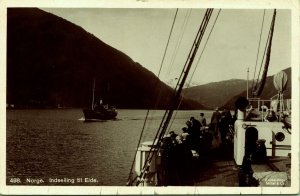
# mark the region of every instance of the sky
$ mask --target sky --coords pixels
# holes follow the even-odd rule
[[[178,11],[165,57],[163,62],[164,55],[175,14],[177,9],[171,8],[167,9],[159,8],[40,8],[61,17],[81,27],[109,45],[123,52],[136,62],[140,63],[145,68],[158,75],[161,64],[163,65],[158,78],[171,85],[175,83],[188,57],[189,52],[204,15],[206,9],[178,9]],[[253,80],[256,63],[256,77],[259,70],[273,13],[272,9],[214,9],[206,31],[202,41],[187,81],[191,86],[232,79],[247,79],[247,70],[249,67],[249,79]],[[290,10],[278,9],[277,13],[271,55],[270,67],[267,75],[273,75],[281,70],[291,66],[291,14]],[[208,38],[207,44],[204,51],[203,50],[205,43]],[[260,45],[258,59],[257,61],[258,46]],[[262,31],[261,43],[259,43],[261,31]],[[212,27],[215,21],[214,29]]]

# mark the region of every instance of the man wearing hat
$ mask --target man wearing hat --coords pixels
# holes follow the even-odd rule
[[[218,130],[219,122],[221,115],[219,111],[219,108],[217,108],[216,107],[215,112],[213,112],[211,119],[211,129],[213,130],[215,137],[218,137]]]

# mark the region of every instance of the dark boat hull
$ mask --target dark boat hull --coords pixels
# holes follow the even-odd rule
[[[115,110],[111,110],[97,111],[89,109],[84,109],[83,111],[85,119],[85,121],[91,121],[104,120],[108,120],[115,119],[117,115],[117,111]]]

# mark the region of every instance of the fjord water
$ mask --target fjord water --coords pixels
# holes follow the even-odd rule
[[[118,116],[116,120],[96,122],[83,122],[83,114],[81,109],[54,109],[52,110],[7,110],[6,139],[6,149],[7,155],[6,160],[7,184],[14,185],[20,184],[31,185],[62,185],[125,186],[139,139],[147,111],[145,110],[118,110]],[[157,111],[150,111],[149,118],[145,127],[144,133],[141,141],[146,141],[153,140],[164,113],[164,111],[161,110]],[[212,111],[204,111],[191,110],[189,111],[178,111],[170,129],[178,133],[182,133],[181,128],[185,126],[185,122],[192,116],[199,118],[199,113],[204,112],[209,123]]]

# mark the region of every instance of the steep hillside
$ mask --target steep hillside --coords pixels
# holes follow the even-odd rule
[[[246,89],[247,85],[247,81],[245,80],[236,79],[232,79],[226,81],[216,82],[184,89],[185,97],[196,101],[202,104],[206,107],[213,109],[213,108],[222,106],[227,102],[234,96],[241,93],[242,91]]]
[[[151,72],[144,68],[138,63],[133,61],[125,54],[111,47],[83,29],[59,17],[35,8],[9,8],[7,22],[7,103],[12,103],[21,107],[53,107],[59,105],[69,107],[87,107],[91,104],[93,80],[95,79],[96,83],[96,98],[103,98],[104,102],[113,103],[119,108],[145,108],[152,107],[156,104],[157,97],[162,96],[157,104],[158,109],[167,107],[173,92],[171,88],[163,83]],[[183,100],[182,108],[204,108],[194,101]]]

